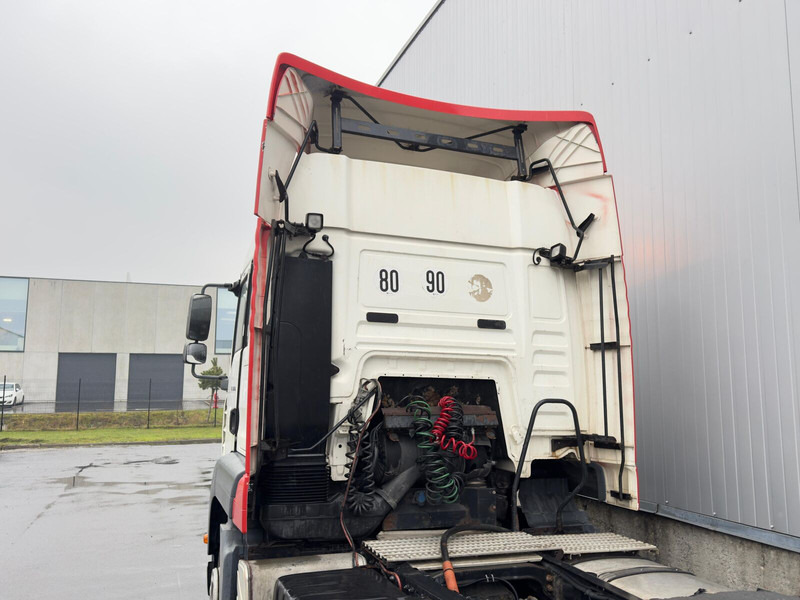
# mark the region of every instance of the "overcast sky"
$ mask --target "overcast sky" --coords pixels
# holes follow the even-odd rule
[[[230,0],[4,0],[0,6],[0,275],[196,284],[230,279],[239,273],[254,235],[255,218],[252,214],[260,134],[271,75],[278,52],[289,51],[359,80],[374,83],[433,5],[434,0],[295,0],[287,2]]]

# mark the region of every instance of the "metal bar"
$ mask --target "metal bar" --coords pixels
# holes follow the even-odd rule
[[[618,487],[619,499],[624,499],[625,495],[623,488],[623,476],[625,465],[625,450],[624,423],[624,408],[623,401],[621,361],[621,342],[617,295],[615,277],[614,256],[610,256],[610,273],[612,288],[612,296],[617,344],[617,384],[618,390],[620,438],[620,451],[621,455],[619,472],[618,477]]]
[[[234,288],[236,284],[232,283],[206,283],[201,289],[201,294],[205,294],[207,289],[211,287],[216,288],[221,288],[226,289],[230,291]]]
[[[516,179],[521,180],[525,180],[527,175],[527,170],[526,159],[522,135],[527,129],[527,125],[522,124],[517,126],[513,129],[518,173]]]
[[[342,148],[342,128],[341,105],[341,93],[334,93],[331,98],[332,139],[331,151],[335,153],[341,152]]]
[[[4,375],[3,378],[2,398],[2,402],[0,402],[0,433],[3,429],[4,417],[5,396],[6,388],[6,380],[7,376]]]
[[[310,138],[316,127],[316,121],[312,121],[308,128],[303,140],[298,151],[284,185],[288,188],[295,172],[296,168],[305,149],[309,142]],[[287,214],[286,220],[289,220]]]
[[[152,379],[149,380],[148,396],[147,419],[147,427],[145,428],[149,429],[150,427],[150,419],[151,403],[152,383]]]
[[[555,170],[551,162],[548,158],[543,158],[532,162],[530,166],[531,175],[538,164],[542,164],[546,165],[553,181],[568,217],[571,226],[578,234],[582,241],[583,234],[577,226],[570,211],[559,181],[556,175]],[[577,257],[577,251],[575,257]]]
[[[605,342],[604,325],[605,316],[604,309],[603,269],[598,269],[599,293],[600,342],[601,362],[602,384],[603,410],[604,435],[608,437],[608,417],[607,394],[606,367],[606,358],[605,354],[606,346]]]
[[[81,395],[81,390],[82,380],[83,379],[79,378],[78,385],[77,405],[76,416],[76,430],[80,429],[79,428],[80,403]]]
[[[577,412],[573,404],[565,399],[544,399],[537,402],[532,411],[523,445],[519,459],[512,487],[512,531],[519,531],[519,519],[517,507],[517,503],[519,484],[524,463],[533,430],[535,420],[539,410],[544,404],[561,404],[567,406],[572,414],[581,465],[581,479],[577,486],[572,490],[558,506],[556,512],[556,533],[560,533],[563,529],[562,518],[563,509],[585,485],[588,475],[583,444]]]
[[[470,154],[487,156],[517,161],[517,148],[512,146],[432,133],[346,118],[341,118],[341,131],[345,133],[367,137],[448,150]]]
[[[609,583],[619,579],[639,575],[653,573],[669,573],[678,574],[695,575],[691,572],[677,568],[660,565],[655,565],[651,566],[640,566],[616,571],[601,573],[597,576],[601,579]]]

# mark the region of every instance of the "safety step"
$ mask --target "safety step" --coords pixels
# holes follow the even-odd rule
[[[553,535],[533,535],[523,532],[506,532],[502,533],[464,533],[451,538],[448,545],[451,559],[479,556],[528,555],[538,552],[561,551],[567,555],[578,555],[617,552],[628,552],[656,550],[655,546],[613,533],[600,533]],[[440,533],[435,535],[414,535],[364,541],[363,545],[366,550],[380,560],[391,563],[423,561],[441,558]]]

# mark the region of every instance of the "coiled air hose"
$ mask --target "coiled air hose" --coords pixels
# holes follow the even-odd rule
[[[426,478],[426,499],[430,504],[453,503],[458,501],[460,490],[459,481],[454,474],[452,466],[448,464],[440,452],[437,437],[433,431],[434,423],[431,419],[430,405],[421,397],[415,397],[406,407],[407,412],[413,413],[414,438],[417,442],[417,446],[420,452],[418,463]]]
[[[477,456],[478,452],[474,445],[474,431],[472,441],[468,443],[463,440],[465,433],[463,426],[463,408],[460,403],[450,396],[440,398],[439,405],[441,411],[439,417],[434,425],[433,432],[442,450],[447,450],[466,460],[474,460]]]

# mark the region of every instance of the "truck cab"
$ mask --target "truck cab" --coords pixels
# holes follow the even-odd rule
[[[614,187],[592,115],[573,111],[511,111],[461,106],[412,97],[360,83],[292,55],[283,54],[276,65],[262,137],[255,207],[255,243],[252,258],[236,282],[225,284],[239,299],[223,426],[222,454],[213,473],[209,515],[209,593],[212,598],[410,597],[435,598],[626,598],[673,597],[722,588],[652,561],[654,546],[611,533],[598,533],[574,501],[577,494],[635,511],[638,507],[630,323]],[[202,365],[212,300],[205,292],[192,298],[187,329],[186,362]],[[614,586],[597,576],[598,569],[621,575]],[[623,575],[632,568],[647,580]]]

